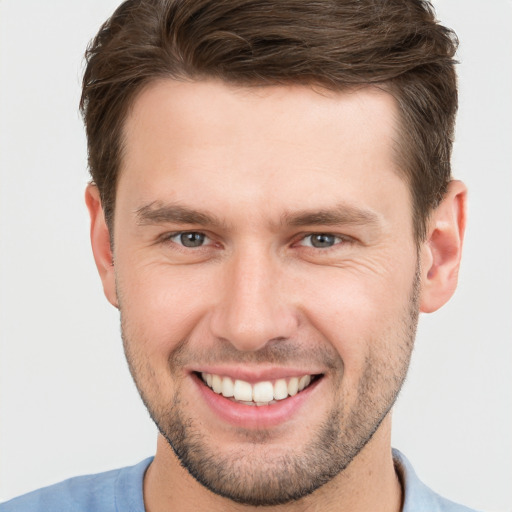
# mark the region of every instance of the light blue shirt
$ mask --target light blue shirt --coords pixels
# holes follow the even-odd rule
[[[152,460],[148,458],[136,465],[94,475],[76,477],[65,481],[27,494],[0,505],[0,512],[145,512],[143,500],[143,480],[145,472]],[[397,450],[393,450],[395,465],[405,491],[403,512],[476,512],[471,509],[454,503],[436,494],[419,480],[407,459]]]
[[[396,470],[401,480],[404,491],[404,502],[402,512],[476,512],[475,510],[458,504],[444,498],[433,491],[420,481],[410,463],[402,453],[393,448],[393,457]]]

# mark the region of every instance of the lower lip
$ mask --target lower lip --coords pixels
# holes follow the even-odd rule
[[[199,376],[193,373],[193,379],[204,400],[217,416],[226,422],[238,427],[257,429],[267,428],[277,426],[288,420],[299,411],[323,379],[321,378],[316,380],[304,390],[293,396],[269,405],[263,406],[252,406],[235,402],[221,395],[214,392],[205,384]]]

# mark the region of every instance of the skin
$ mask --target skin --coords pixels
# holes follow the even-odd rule
[[[166,80],[153,83],[138,96],[125,123],[125,151],[117,190],[112,249],[97,190],[92,184],[87,190],[93,250],[108,301],[120,309],[125,350],[137,386],[160,431],[157,454],[143,481],[146,510],[250,510],[267,495],[267,505],[257,510],[302,510],[399,511],[403,494],[394,470],[390,449],[391,408],[408,369],[418,311],[434,311],[447,301],[455,289],[465,221],[465,187],[453,181],[442,204],[431,215],[427,238],[417,251],[413,234],[411,196],[393,161],[393,142],[396,132],[396,106],[389,94],[369,88],[350,93],[322,93],[303,87],[234,88],[219,82],[182,83]],[[213,366],[225,373],[275,371],[323,375],[300,405],[275,425],[232,424],[219,417],[205,401],[193,373]],[[181,232],[204,233],[204,245],[183,247]],[[330,234],[331,247],[313,247],[311,234]],[[184,459],[189,472],[180,465],[178,456]]]

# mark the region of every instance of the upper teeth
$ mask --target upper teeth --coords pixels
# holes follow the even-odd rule
[[[223,377],[218,375],[206,373],[202,373],[201,375],[204,382],[217,394],[221,394],[225,397],[233,397],[236,401],[253,402],[259,405],[266,405],[274,400],[281,400],[295,395],[309,385],[311,381],[311,375],[305,375],[301,377],[294,377],[287,379],[279,379],[273,382],[269,381],[263,381],[252,384],[242,380],[233,380],[229,377]]]

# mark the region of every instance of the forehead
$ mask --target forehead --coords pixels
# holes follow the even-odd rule
[[[128,187],[138,207],[153,201],[196,201],[199,195],[214,209],[221,205],[225,210],[231,207],[265,205],[270,215],[274,206],[288,209],[314,207],[321,201],[343,202],[362,200],[397,201],[397,188],[408,203],[408,192],[397,172],[394,157],[394,141],[396,130],[396,108],[393,98],[385,92],[371,87],[339,93],[298,86],[235,87],[217,81],[185,82],[162,80],[147,86],[135,100],[125,124],[124,154],[119,181],[118,196]]]
[[[388,144],[395,135],[396,107],[393,97],[385,91],[369,86],[356,88],[342,92],[296,85],[239,87],[220,81],[181,82],[169,79],[163,79],[149,83],[136,97],[125,123],[124,134],[130,151],[132,143],[144,143],[144,133],[156,143],[154,137],[157,133],[163,140],[180,138],[191,143],[198,140],[203,144],[217,145],[231,142],[225,138],[241,142],[265,140],[265,144],[283,142],[287,134],[299,141],[303,135],[309,138],[316,129],[322,129],[321,136],[312,141],[317,145],[323,141],[325,147],[331,147],[332,137],[338,137],[337,144],[354,143],[354,130],[358,130],[358,141]]]

